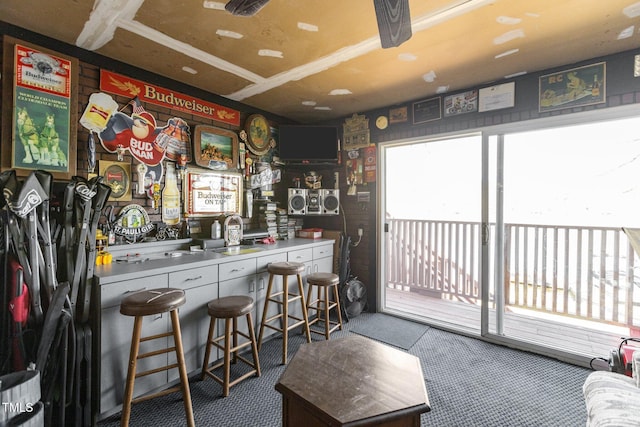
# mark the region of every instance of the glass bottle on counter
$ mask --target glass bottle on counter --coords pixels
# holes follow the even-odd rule
[[[221,225],[217,219],[212,223],[211,230],[211,238],[214,239],[221,239]]]
[[[169,225],[177,225],[180,221],[180,195],[177,184],[177,179],[173,163],[167,162],[167,169],[165,177],[165,185],[162,194],[162,221]]]

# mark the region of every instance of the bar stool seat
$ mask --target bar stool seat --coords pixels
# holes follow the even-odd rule
[[[190,392],[183,350],[178,310],[186,301],[184,290],[171,288],[160,288],[156,289],[145,290],[131,294],[123,299],[120,306],[120,314],[135,317],[134,324],[121,420],[121,426],[129,426],[132,404],[163,396],[181,390],[188,424],[190,426],[195,426]],[[178,367],[180,378],[180,385],[154,393],[133,399],[134,384],[136,378]],[[171,331],[164,333],[146,337],[141,336],[143,317],[170,312],[172,326]],[[177,363],[142,372],[136,372],[138,360],[164,353],[172,352],[176,353]],[[141,342],[173,336],[175,346],[139,355],[139,347]]]
[[[223,396],[228,397],[230,387],[253,375],[257,377],[261,376],[258,354],[251,313],[254,307],[254,300],[248,296],[227,296],[208,302],[208,313],[211,318],[201,376],[203,381],[208,375],[223,386]],[[237,363],[238,359],[253,369],[231,381],[230,376],[230,363]],[[212,345],[224,351],[223,361],[208,367]],[[216,319],[225,319],[225,330],[224,335],[214,339]],[[238,329],[237,319],[245,315],[248,329],[248,335]],[[253,362],[239,355],[239,350],[251,345]],[[223,374],[222,378],[213,373],[214,370],[223,367]],[[249,340],[240,344],[238,342],[238,335]],[[220,345],[219,341],[224,341],[224,345]]]
[[[309,286],[307,298],[307,311],[312,310],[316,310],[316,317],[309,321],[310,326],[320,322],[324,322],[324,329],[320,331],[310,327],[311,332],[323,335],[327,341],[332,332],[338,329],[342,331],[342,320],[338,288],[339,278],[335,273],[317,272],[308,275],[306,279]],[[336,308],[337,316],[337,321],[330,320],[330,310]],[[317,297],[313,300],[313,292],[314,286],[317,290]],[[330,289],[333,293],[333,302],[330,298]]]
[[[307,338],[307,342],[311,342],[311,337],[306,306],[302,275],[305,269],[305,264],[297,262],[276,262],[268,264],[269,279],[260,329],[258,343],[258,349],[260,349],[264,335],[264,329],[269,328],[281,333],[283,338],[282,357],[282,364],[287,364],[288,335],[288,331],[302,325]],[[289,304],[296,301],[300,301],[302,314],[302,318],[297,317],[290,314]],[[288,284],[288,277],[295,275],[297,279],[298,293],[294,294],[289,293]],[[281,309],[281,313],[268,317],[268,309],[270,303],[278,304]],[[275,276],[282,276],[282,291],[274,292],[274,280]],[[280,327],[271,324],[274,320],[280,320]],[[292,324],[288,321],[293,320]]]

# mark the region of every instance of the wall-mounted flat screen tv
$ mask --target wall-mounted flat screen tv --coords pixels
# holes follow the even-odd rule
[[[278,152],[281,160],[289,162],[307,162],[312,163],[337,161],[339,148],[338,133],[337,127],[333,126],[305,125],[279,125],[279,147]]]

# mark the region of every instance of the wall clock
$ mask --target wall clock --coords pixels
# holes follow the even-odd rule
[[[375,123],[377,128],[382,130],[387,128],[388,124],[388,119],[387,117],[382,115],[377,118]]]
[[[247,147],[254,155],[263,155],[267,153],[271,147],[270,144],[270,130],[268,122],[266,118],[259,114],[253,114],[248,117],[245,123],[245,130],[247,134]]]

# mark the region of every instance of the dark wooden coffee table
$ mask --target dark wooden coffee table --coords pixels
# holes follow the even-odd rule
[[[370,339],[358,335],[301,345],[274,388],[283,395],[282,417],[284,426],[385,426],[389,427],[420,426],[420,414],[431,411],[419,358],[405,352]]]

